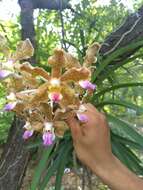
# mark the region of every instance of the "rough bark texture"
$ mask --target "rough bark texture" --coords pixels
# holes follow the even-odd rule
[[[143,39],[143,5],[137,12],[130,15],[120,27],[109,35],[105,40],[103,45],[100,51],[100,54],[105,56],[109,56],[112,53],[119,48],[124,47],[134,42],[139,41],[142,37]],[[117,60],[120,62],[134,53],[135,52],[125,52],[127,53]],[[139,49],[138,47],[137,51]]]
[[[29,154],[25,148],[24,147],[24,143],[22,139],[22,134],[23,132],[22,127],[24,123],[24,122],[16,118],[15,117],[11,127],[7,141],[7,143],[4,148],[4,151],[3,151],[0,163],[0,190],[19,190],[21,185],[21,178],[23,175],[29,158]]]
[[[66,9],[70,8],[69,1],[70,0],[39,0],[41,1],[37,0],[32,0],[34,7],[34,9],[38,8],[39,9],[48,9],[53,10]]]
[[[143,6],[141,6],[141,7],[137,12],[132,14],[128,16],[124,23],[117,29],[110,34],[105,40],[99,52],[102,57],[103,55],[103,59],[109,57],[114,51],[123,47],[127,46],[132,43],[137,42],[143,39]],[[97,77],[95,82],[98,84],[99,80],[100,82],[102,81],[110,75],[111,71],[113,71],[120,67],[120,66],[124,65],[124,61],[134,54],[137,50],[138,50],[143,46],[141,46],[131,51],[127,51],[121,56],[119,56],[107,66],[104,69]]]
[[[19,4],[21,8],[20,22],[21,24],[22,29],[21,30],[21,36],[22,40],[26,40],[24,39],[29,38],[34,48],[36,48],[35,33],[34,24],[34,20],[33,16],[34,8],[32,1],[28,0],[19,0]],[[33,64],[36,63],[35,54],[31,59],[27,60]]]
[[[34,28],[33,15],[34,10],[33,3],[31,1],[27,0],[20,0],[19,3],[19,4],[21,8],[21,15],[20,20],[22,28],[21,32],[22,36],[22,39],[25,40],[27,38],[29,38],[35,48],[35,32]]]

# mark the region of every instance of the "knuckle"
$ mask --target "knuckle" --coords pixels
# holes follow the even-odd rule
[[[100,113],[100,120],[105,123],[107,121],[106,118],[105,114],[104,113]]]

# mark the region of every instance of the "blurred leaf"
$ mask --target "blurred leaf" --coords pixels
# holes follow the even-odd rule
[[[47,162],[50,154],[53,148],[53,146],[49,147],[47,147],[43,148],[43,153],[42,158],[41,158],[36,170],[35,171],[33,179],[31,185],[30,190],[35,190],[37,187],[41,177],[42,173],[45,168]]]
[[[131,109],[135,110],[138,114],[141,113],[139,114],[143,114],[143,107],[139,106],[136,105],[129,102],[127,102],[122,100],[118,101],[120,100],[106,100],[108,101],[103,101],[97,104],[95,104],[97,108],[98,107],[104,107],[106,105],[117,105],[125,107]]]
[[[56,188],[58,189],[61,185],[61,181],[63,173],[63,170],[68,158],[68,156],[65,157],[64,156],[64,155],[68,155],[70,153],[72,146],[71,141],[67,142],[67,140],[62,147],[61,150],[58,150],[58,154],[56,158],[52,163],[52,164],[48,169],[44,178],[40,185],[39,190],[43,190],[45,189],[47,184],[52,176],[53,176],[56,171],[58,171],[58,173],[56,173],[60,176],[57,176],[56,181]],[[59,171],[57,170],[60,169]],[[64,159],[62,158],[64,157]]]
[[[123,133],[125,137],[129,137],[130,139],[131,140],[132,140],[142,146],[143,142],[143,136],[138,133],[131,125],[124,121],[110,114],[111,115],[107,114],[107,118],[109,122],[113,124],[111,127],[113,129],[117,129],[116,132],[116,133],[120,135],[119,130]]]
[[[103,95],[108,92],[110,92],[114,90],[119,90],[121,88],[132,87],[143,86],[143,83],[139,82],[135,83],[126,83],[114,85],[110,87],[104,89],[98,92],[93,95],[92,99],[94,99],[101,96],[102,95]]]

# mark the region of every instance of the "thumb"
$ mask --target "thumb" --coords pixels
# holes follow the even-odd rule
[[[80,137],[81,139],[82,134],[81,127],[76,119],[72,116],[67,119],[67,123],[69,126],[71,130],[72,136],[74,141],[77,141]]]

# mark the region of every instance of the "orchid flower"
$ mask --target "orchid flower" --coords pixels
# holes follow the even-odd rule
[[[54,132],[53,129],[53,123],[51,122],[45,122],[44,126],[45,126],[44,130],[43,131],[43,136],[42,137],[43,141],[43,145],[48,146],[52,145],[55,138]]]
[[[95,90],[96,86],[97,85],[93,84],[89,81],[87,80],[83,80],[85,81],[79,81],[79,85],[83,88],[89,90],[93,90],[91,91]]]
[[[0,80],[4,79],[8,77],[13,73],[7,70],[0,70]]]
[[[53,102],[58,103],[62,98],[62,94],[57,92],[51,92],[53,93],[49,93],[49,99]]]
[[[44,132],[42,137],[43,141],[43,145],[48,146],[49,146],[53,144],[53,134],[50,132]]]
[[[14,109],[17,103],[18,102],[11,102],[7,104],[4,106],[4,111],[10,111]]]
[[[77,113],[77,117],[79,120],[79,121],[83,122],[87,122],[88,120],[88,119],[87,115],[83,114],[81,114]]]
[[[16,98],[15,93],[11,92],[7,97],[6,95],[7,100],[12,101],[16,101]]]
[[[11,101],[4,106],[4,111],[10,111],[14,109],[17,103],[15,94],[12,92],[7,96],[6,97],[8,101]]]
[[[14,65],[13,60],[8,60],[8,61],[4,63],[4,67],[10,70],[13,70]]]
[[[26,140],[28,139],[33,135],[34,131],[32,130],[26,130],[23,135],[23,139]]]
[[[26,129],[23,135],[23,139],[26,140],[32,136],[34,132],[34,131],[30,123],[30,122],[27,121],[23,127],[24,128]]]
[[[78,116],[76,117],[80,120],[79,121],[83,122],[87,122],[88,120],[87,114],[86,116],[84,113],[86,111],[86,107],[84,105],[80,105],[76,115]]]

